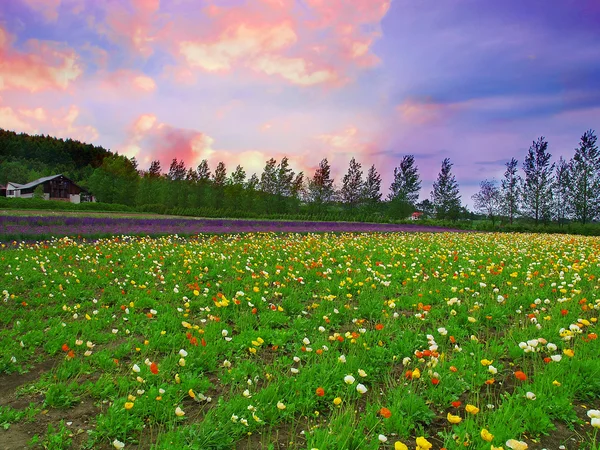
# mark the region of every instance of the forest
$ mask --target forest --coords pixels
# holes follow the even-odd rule
[[[213,168],[203,159],[197,167],[188,167],[185,161],[173,159],[168,167],[163,167],[158,160],[153,161],[147,170],[140,169],[136,160],[94,145],[46,136],[33,136],[0,129],[0,183],[12,182],[25,183],[43,176],[61,173],[88,190],[102,203],[127,206],[138,211],[209,217],[259,218],[290,218],[320,220],[382,221],[404,220],[416,211],[423,213],[423,218],[456,221],[479,218],[488,218],[491,225],[520,223],[543,224],[588,223],[596,221],[600,214],[600,156],[595,131],[589,130],[582,135],[572,159],[559,158],[553,163],[548,141],[542,136],[532,143],[521,164],[515,157],[505,163],[505,174],[499,183],[495,180],[483,180],[479,192],[472,196],[473,211],[469,211],[462,202],[459,185],[452,171],[453,163],[447,158],[442,161],[440,171],[428,199],[420,201],[421,181],[414,154],[404,155],[393,170],[393,181],[389,187],[383,187],[381,175],[374,165],[364,169],[354,158],[350,160],[347,171],[338,182],[332,178],[330,165],[327,158],[322,159],[313,174],[294,173],[287,158],[267,160],[261,174],[248,175],[241,165],[230,170],[222,161]]]

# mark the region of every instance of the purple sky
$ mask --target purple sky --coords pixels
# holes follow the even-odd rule
[[[135,157],[145,169],[152,159],[160,159],[165,168],[175,156],[194,166],[207,157],[212,168],[223,159],[231,171],[239,163],[250,173],[261,171],[267,158],[288,155],[294,168],[311,176],[320,159],[327,156],[339,181],[353,155],[366,169],[374,163],[384,178],[383,193],[387,194],[393,171],[403,154],[414,154],[423,180],[422,198],[427,198],[444,157],[450,157],[466,204],[482,179],[500,179],[510,156],[522,161],[529,144],[541,134],[548,138],[552,155],[570,157],[584,130],[600,128],[600,0],[442,0],[102,0],[3,0],[0,4],[0,128],[77,138]]]

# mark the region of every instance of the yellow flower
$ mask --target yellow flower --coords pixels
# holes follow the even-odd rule
[[[561,386],[561,383],[559,381],[555,380],[552,383],[553,385],[559,387],[557,386]]]
[[[482,429],[480,434],[482,439],[488,442],[490,442],[492,441],[494,436],[486,429]]]
[[[571,349],[564,349],[563,352],[566,356],[571,357],[575,356],[574,355],[574,351]]]
[[[513,450],[525,450],[529,447],[526,443],[522,441],[518,441],[514,439],[511,439],[506,442],[507,447],[508,447]]]
[[[417,367],[416,369],[412,371],[412,376],[411,374],[412,379],[419,379],[421,375],[420,371]]]
[[[477,319],[473,317],[469,316],[468,319],[469,322],[473,323],[477,322]]]
[[[491,449],[489,450],[504,450],[504,448],[502,447],[496,447],[493,445],[491,445]]]
[[[189,389],[188,394],[191,398],[195,399],[196,397],[196,396],[192,389]]]
[[[447,420],[452,424],[457,424],[461,422],[462,420],[462,418],[461,417],[457,415],[453,415],[450,413],[448,413],[447,416]]]
[[[124,404],[124,408],[127,410],[128,410],[132,408],[133,408],[134,404],[133,402],[127,402]]]
[[[483,359],[482,358],[481,363],[484,366],[490,366],[493,362],[493,360]]]
[[[432,444],[423,437],[419,437],[416,439],[417,449],[418,450],[427,450],[431,449],[432,445]]]
[[[399,441],[396,441],[394,445],[394,450],[408,450],[408,446],[403,443]]]
[[[336,397],[333,401],[334,405],[338,406],[342,403],[342,399],[340,397]]]
[[[474,415],[478,413],[481,410],[475,406],[471,404],[467,404],[465,407],[466,412],[467,412]]]

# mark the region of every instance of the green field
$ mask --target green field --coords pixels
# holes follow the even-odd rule
[[[12,247],[0,253],[0,441],[9,448],[62,448],[257,449],[559,449],[599,449],[600,405],[600,342],[597,338],[599,313],[600,239],[566,235],[417,233],[357,234],[249,234],[183,238],[172,236],[155,239],[118,237],[85,243],[68,239]]]

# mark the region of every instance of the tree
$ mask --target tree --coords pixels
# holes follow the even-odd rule
[[[381,189],[381,176],[377,171],[374,164],[369,169],[363,188],[362,198],[365,203],[370,206],[374,206],[378,204],[381,200],[382,195],[380,191]]]
[[[457,219],[460,212],[461,204],[460,200],[459,187],[454,175],[451,172],[452,164],[449,158],[445,158],[442,163],[441,170],[436,181],[433,184],[433,189],[431,193],[431,197],[437,219],[444,219],[448,218],[453,220]]]
[[[343,184],[340,193],[342,202],[349,206],[352,211],[361,201],[363,193],[363,188],[364,184],[362,176],[361,164],[356,161],[354,157],[350,161],[348,171],[343,178]]]
[[[277,178],[276,159],[270,158],[266,163],[265,167],[261,175],[260,184],[260,190],[265,193],[270,194],[276,194],[277,186]]]
[[[312,179],[309,180],[308,187],[308,192],[309,200],[311,201],[320,209],[322,205],[332,201],[334,194],[334,181],[330,175],[331,169],[326,157],[319,164]]]
[[[422,212],[425,218],[430,218],[434,216],[435,210],[433,203],[428,199],[424,199],[424,200],[416,204],[416,207],[418,211]]]
[[[574,219],[584,224],[598,217],[600,213],[600,153],[597,144],[597,138],[593,130],[588,130],[582,136],[580,142],[579,147],[575,149],[575,153],[569,164],[570,178],[570,202],[572,206]]]
[[[232,185],[243,186],[246,179],[246,173],[244,169],[243,169],[241,165],[238,165],[235,170],[231,173],[229,179],[229,183]]]
[[[179,161],[175,157],[171,163],[168,174],[167,173],[167,178],[172,181],[177,181],[184,180],[187,172],[185,164],[183,160]]]
[[[551,155],[548,151],[548,143],[542,135],[538,140],[533,142],[523,163],[523,170],[525,174],[522,191],[522,201],[524,212],[534,219],[536,224],[541,220],[549,220],[551,216],[553,173],[555,165],[550,163]]]
[[[153,160],[150,165],[149,169],[147,173],[149,177],[154,178],[159,178],[161,175],[162,170],[161,168],[161,164],[159,160]]]
[[[505,164],[506,168],[501,184],[501,202],[503,215],[504,214],[509,217],[510,224],[512,224],[514,219],[519,214],[519,205],[521,197],[521,186],[522,182],[521,178],[518,174],[518,160],[513,158]]]
[[[208,161],[205,159],[203,159],[198,166],[196,170],[196,171],[198,175],[198,181],[202,183],[205,183],[210,180],[211,176],[211,173],[208,165]]]
[[[405,155],[402,159],[399,166],[394,169],[394,179],[390,187],[390,192],[387,198],[391,201],[405,202],[414,207],[414,206],[418,200],[421,183],[418,172],[418,168],[415,164],[414,155]]]
[[[33,198],[38,199],[44,199],[44,188],[42,184],[41,184],[37,186],[33,192]]]
[[[189,183],[196,184],[198,181],[198,175],[196,171],[191,167],[189,168],[188,169],[186,175],[185,180],[191,182]]]
[[[284,156],[277,167],[276,174],[276,187],[275,191],[276,195],[285,197],[289,197],[291,195],[292,183],[295,174],[289,166],[289,162],[288,157]]]
[[[292,182],[291,195],[293,199],[297,201],[301,198],[304,193],[304,172],[299,172],[295,177]]]
[[[492,221],[492,225],[494,225],[497,215],[501,212],[501,193],[494,181],[485,180],[480,183],[480,191],[472,196],[474,203],[473,205],[476,210],[484,214]]]
[[[218,163],[214,173],[213,176],[212,180],[215,187],[222,187],[226,184],[227,174],[226,167],[225,163],[221,161],[221,162]]]
[[[563,223],[569,212],[570,182],[570,174],[569,165],[561,156],[557,164],[552,188],[553,192],[553,203],[552,207],[553,213],[553,218],[558,221],[559,225]]]

